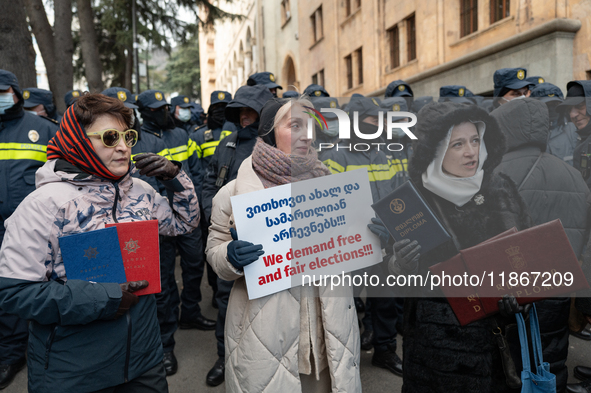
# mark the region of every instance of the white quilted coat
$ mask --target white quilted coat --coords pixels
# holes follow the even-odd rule
[[[298,351],[300,331],[300,286],[255,300],[249,300],[243,273],[235,269],[226,259],[228,243],[232,240],[229,229],[234,226],[230,197],[264,189],[262,184],[252,167],[252,156],[242,163],[236,179],[222,188],[213,200],[210,230],[207,245],[207,259],[220,278],[235,281],[229,300],[225,330],[226,366],[225,375],[226,391],[231,393],[258,392],[301,393],[298,366]],[[333,393],[340,392],[354,393],[362,391],[359,371],[360,349],[358,324],[351,288],[342,288],[343,293],[337,294],[324,287],[319,287],[322,324]]]

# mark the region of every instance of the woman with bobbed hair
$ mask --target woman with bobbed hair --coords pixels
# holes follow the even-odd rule
[[[237,178],[221,189],[214,199],[207,253],[208,260],[221,279],[235,281],[229,301],[225,327],[226,359],[225,379],[227,392],[260,392],[264,391],[288,393],[311,392],[360,392],[359,360],[360,356],[358,323],[351,288],[341,288],[331,292],[330,288],[310,286],[296,287],[257,299],[249,300],[243,271],[243,267],[257,260],[264,252],[261,246],[237,239],[230,197],[294,182],[329,175],[328,169],[319,161],[307,135],[308,114],[305,107],[313,107],[309,101],[303,98],[289,100],[276,98],[267,102],[262,109],[258,140],[251,156],[242,163]]]
[[[36,190],[26,197],[6,223],[6,234],[0,250],[0,303],[3,310],[30,321],[28,356],[28,387],[30,392],[168,392],[163,362],[163,355],[154,295],[136,296],[133,292],[148,286],[149,282],[99,283],[69,279],[62,258],[59,239],[65,236],[105,228],[105,224],[158,219],[160,235],[174,236],[192,231],[199,224],[199,207],[191,179],[180,169],[180,165],[155,154],[137,155],[135,167],[148,176],[156,176],[165,186],[172,200],[168,201],[144,181],[131,177],[135,170],[131,158],[131,148],[137,140],[137,132],[128,128],[133,124],[133,113],[120,100],[99,94],[85,94],[66,110],[55,138],[49,142],[46,163],[36,173]],[[119,247],[119,243],[108,246]]]

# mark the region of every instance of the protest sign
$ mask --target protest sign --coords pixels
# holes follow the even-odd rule
[[[371,207],[372,199],[366,168],[276,187],[231,197],[233,213],[239,239],[263,245],[264,255],[244,269],[249,298],[254,299],[297,286],[319,280],[321,276],[342,274],[379,263],[382,259],[379,239],[366,226],[375,215]]]

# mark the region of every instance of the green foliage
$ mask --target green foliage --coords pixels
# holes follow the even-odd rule
[[[167,78],[165,86],[167,91],[175,91],[187,96],[194,98],[199,98],[201,89],[200,83],[199,48],[197,36],[195,36],[173,52],[167,64],[166,68]]]

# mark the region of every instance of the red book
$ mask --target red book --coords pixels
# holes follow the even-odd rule
[[[463,326],[487,316],[476,288],[469,286],[460,286],[448,285],[449,283],[445,282],[440,286],[461,325]],[[467,270],[461,253],[457,255],[448,260],[430,267],[431,272],[438,275],[440,278],[444,274],[452,277],[455,275],[463,275]],[[517,229],[514,227],[480,244],[482,244],[516,233]]]
[[[589,288],[588,284],[560,221],[558,219],[477,246],[460,251],[467,268],[468,273],[479,276],[492,274],[494,285],[490,285],[490,278],[486,279],[479,291],[484,310],[488,314],[498,312],[498,300],[505,295],[514,295],[521,304],[530,303],[535,301],[552,297],[567,296],[576,291]]]
[[[106,227],[116,227],[127,281],[147,280],[149,283],[149,287],[133,293],[139,296],[157,293],[161,292],[159,249],[159,233],[157,220],[150,220],[148,221],[137,221],[113,224],[107,224]]]

